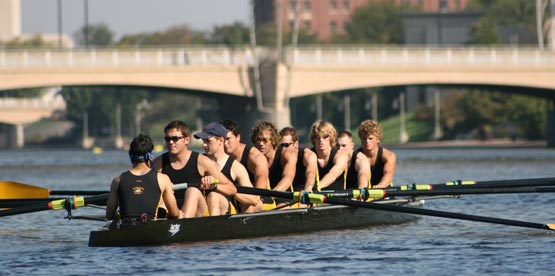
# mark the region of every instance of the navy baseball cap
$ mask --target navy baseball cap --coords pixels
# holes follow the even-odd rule
[[[227,130],[224,126],[219,123],[214,122],[205,126],[202,131],[193,135],[195,139],[207,139],[212,136],[222,137],[226,137],[227,131]]]

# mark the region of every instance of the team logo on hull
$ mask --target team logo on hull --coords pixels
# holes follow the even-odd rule
[[[177,234],[180,230],[180,224],[171,224],[169,230],[168,230],[171,234],[172,237]]]

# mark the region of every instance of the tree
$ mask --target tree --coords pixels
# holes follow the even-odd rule
[[[84,26],[74,34],[75,39],[78,44],[84,46],[84,45],[97,46],[108,46],[112,44],[114,35],[107,25],[103,23],[95,25]]]
[[[187,25],[179,25],[177,26],[173,26],[161,32],[143,33],[123,36],[121,40],[117,44],[121,46],[133,46],[172,45],[195,44],[201,44],[206,42],[205,35],[201,32],[194,31]]]
[[[347,42],[356,43],[396,44],[399,44],[403,42],[403,29],[402,22],[399,15],[399,9],[393,1],[384,1],[374,2],[370,1],[367,5],[356,10],[352,17],[350,22],[345,25],[345,38]]]
[[[210,42],[216,44],[223,44],[233,48],[244,45],[249,43],[249,28],[242,23],[236,22],[230,25],[215,26],[214,29],[210,35]]]

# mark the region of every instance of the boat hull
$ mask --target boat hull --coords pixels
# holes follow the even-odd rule
[[[115,229],[105,229],[97,231],[90,231],[89,246],[96,247],[131,246],[142,246],[209,241],[250,238],[312,232],[316,231],[360,228],[369,226],[399,224],[417,220],[418,216],[401,213],[362,208],[339,206],[319,206],[321,207],[293,209],[278,211],[269,211],[252,214],[242,214],[227,216],[217,216],[188,219],[178,219],[153,221],[131,227]]]

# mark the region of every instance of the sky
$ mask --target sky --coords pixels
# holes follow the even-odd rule
[[[88,0],[88,20],[90,25],[104,23],[113,31],[117,40],[123,35],[149,32],[162,31],[172,26],[187,24],[195,30],[210,31],[214,26],[228,24],[239,21],[248,24],[248,0]],[[25,34],[40,33],[58,34],[58,0],[21,0],[21,32]],[[84,0],[61,0],[62,6],[62,32],[73,38],[73,34],[85,24]]]

